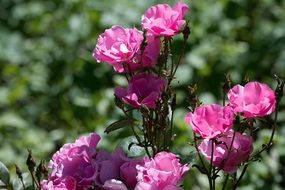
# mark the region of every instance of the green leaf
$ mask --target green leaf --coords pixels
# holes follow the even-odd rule
[[[207,169],[199,165],[195,164],[192,165],[193,168],[197,168],[202,174],[207,174]]]
[[[119,147],[122,147],[125,153],[127,153],[127,156],[130,157],[143,157],[141,156],[146,155],[145,149],[142,147],[137,145],[138,142],[135,136],[129,136],[129,137],[122,139],[123,140],[119,143]],[[143,139],[143,136],[140,136],[141,139]]]
[[[6,166],[0,161],[0,180],[5,184],[9,184],[10,180],[10,175],[8,170]]]
[[[133,119],[123,119],[118,121],[117,121],[111,124],[106,128],[104,132],[108,134],[109,133],[118,129],[120,129],[127,126],[132,124],[135,120]]]

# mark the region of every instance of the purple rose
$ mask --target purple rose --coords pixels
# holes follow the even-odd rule
[[[103,186],[106,181],[114,179],[116,180],[120,180],[120,167],[127,161],[129,161],[129,157],[128,159],[125,154],[121,148],[118,148],[112,153],[111,154],[105,151],[98,151],[94,157],[94,161],[98,167],[98,172],[97,176],[95,180],[95,184],[99,186]]]
[[[137,182],[136,175],[137,177],[137,171],[136,167],[137,165],[141,165],[143,164],[143,160],[138,159],[136,160],[131,160],[124,163],[120,168],[120,173],[121,179],[128,188],[132,188],[132,189],[136,186]]]
[[[128,88],[127,89],[120,87],[116,87],[115,90],[115,95],[126,103],[130,105],[135,108],[139,108],[143,105],[149,108],[155,108],[156,106],[156,102],[160,99],[161,95],[165,89],[166,84],[166,80],[163,79],[158,77],[151,74],[142,73],[134,76],[130,79]]]

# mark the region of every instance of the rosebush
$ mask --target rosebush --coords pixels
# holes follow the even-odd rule
[[[28,168],[31,174],[33,187],[48,189],[128,189],[183,189],[183,178],[193,161],[182,164],[177,155],[170,152],[176,137],[173,130],[173,116],[177,105],[176,94],[173,84],[176,79],[176,72],[180,65],[190,33],[190,29],[184,17],[188,11],[188,6],[180,2],[172,8],[165,4],[156,5],[148,9],[142,17],[142,27],[147,33],[141,32],[136,29],[127,29],[115,25],[101,34],[93,53],[93,57],[98,61],[106,62],[114,67],[115,71],[122,74],[128,83],[127,89],[120,87],[115,88],[116,106],[123,111],[125,119],[117,121],[107,127],[106,132],[108,133],[129,125],[135,141],[129,144],[128,149],[136,146],[144,149],[144,158],[128,158],[122,149],[118,148],[111,153],[103,150],[97,150],[97,144],[100,138],[96,133],[80,138],[71,144],[65,144],[53,157],[49,165],[51,170],[47,180],[40,181],[42,177],[41,175],[46,173],[42,161],[35,171],[35,162],[30,153],[27,162]],[[231,88],[231,82],[228,77],[223,87],[223,107],[216,104],[203,107],[196,94],[196,88],[189,87],[189,109],[194,112],[186,115],[186,123],[192,126],[194,134],[193,144],[199,159],[194,165],[202,174],[206,174],[209,181],[209,189],[215,189],[216,180],[224,170],[226,176],[223,187],[226,187],[229,176],[233,179],[232,188],[236,190],[248,166],[259,158],[262,152],[271,148],[277,124],[278,107],[283,93],[284,81],[277,76],[277,86],[275,92],[264,84],[256,82],[249,82],[244,86],[238,85]],[[253,151],[253,137],[257,130],[255,122],[265,122],[272,127],[269,141],[258,150]],[[183,33],[183,42],[178,59],[174,59],[172,46],[173,36]],[[17,168],[17,173],[25,190],[21,172]],[[208,165],[204,164],[201,154],[209,161]],[[9,180],[5,180],[5,187],[10,188]],[[229,100],[229,105],[225,106],[227,92]],[[242,173],[237,176],[237,171],[242,167]],[[274,113],[274,119],[269,119],[270,113]]]

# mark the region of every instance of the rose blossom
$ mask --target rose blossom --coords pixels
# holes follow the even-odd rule
[[[166,187],[162,188],[157,188],[157,186],[149,184],[150,183],[140,183],[136,186],[135,190],[183,190],[183,188],[179,187],[178,187],[175,185],[167,185]]]
[[[57,152],[53,156],[49,164],[49,168],[53,169],[47,181],[42,181],[44,186],[56,189],[61,188],[65,188],[68,190],[76,189],[80,190],[85,188],[92,187],[94,180],[97,174],[97,166],[92,162],[92,157],[96,152],[96,147],[101,137],[95,133],[93,133],[86,136],[83,136],[76,140],[75,143],[66,144]]]
[[[197,134],[198,134],[203,138],[213,138],[222,133],[229,131],[232,127],[233,126],[234,114],[232,110],[229,106],[225,106],[225,107],[215,104],[210,104],[212,105],[205,105],[197,107],[193,113],[188,113],[185,118],[186,123],[191,126],[193,131]]]
[[[43,180],[41,183],[41,189],[44,190],[76,190],[76,180],[72,177],[68,177],[64,179],[59,182],[60,183],[54,184],[54,182],[53,181]]]
[[[127,162],[124,163],[120,168],[120,173],[121,179],[125,184],[128,187],[132,189],[136,186],[137,182],[136,175],[137,177],[137,171],[136,167],[137,165],[141,165],[143,164],[143,160],[137,159],[135,160],[131,160]]]
[[[186,165],[182,165],[177,158],[175,154],[167,152],[161,152],[156,154],[154,158],[152,159],[145,158],[144,165],[137,165],[137,169],[138,173],[137,177],[138,183],[135,189],[136,190],[177,190],[181,188],[176,187],[177,183],[181,180],[185,172],[189,170],[189,167]]]
[[[232,88],[228,93],[228,98],[230,102],[229,104],[233,109],[235,113],[242,113],[243,116],[247,118],[258,117],[260,117],[268,115],[272,113],[275,109],[276,99],[274,91],[265,84],[257,82],[248,82],[244,87],[240,85],[237,85]]]
[[[240,132],[235,132],[235,136],[234,136],[234,132],[232,130],[228,132],[223,134],[219,137],[215,139],[213,157],[213,165],[216,167],[220,168],[226,172],[230,174],[231,174],[235,173],[239,165],[244,162],[249,158],[249,156],[253,150],[253,145],[252,138],[249,136],[238,133]],[[208,161],[212,160],[211,159],[212,151],[212,140],[208,139],[203,139],[202,143],[200,144],[198,148]],[[230,149],[232,141],[233,135],[234,139],[233,144],[232,143],[232,148]]]
[[[125,162],[129,161],[129,157],[128,159],[125,154],[121,148],[119,148],[112,152],[111,154],[105,151],[101,150],[96,153],[93,157],[99,171],[95,179],[94,183],[98,186],[102,186],[106,181],[114,179],[117,180],[121,179],[120,178],[120,168]]]
[[[112,179],[113,180],[109,180],[105,182],[103,186],[104,190],[128,190],[124,183],[122,183],[122,182],[118,180]]]
[[[93,52],[93,57],[99,62],[106,62],[113,66],[114,70],[120,73],[130,71],[137,70],[142,68],[149,67],[153,66],[156,62],[160,51],[160,40],[150,35],[147,36],[147,44],[144,50],[142,56],[141,45],[144,39],[143,33],[135,28],[124,28],[120,26],[113,26],[112,28],[105,30],[105,32],[99,36],[96,46]]]
[[[142,28],[146,30],[150,33],[156,36],[173,36],[182,31],[186,23],[184,19],[184,18],[187,13],[189,9],[189,8],[186,4],[179,2],[172,8],[167,4],[160,4],[153,6],[146,10],[146,11],[142,17],[141,21],[142,25]]]
[[[166,81],[163,79],[155,76],[151,74],[142,73],[134,76],[130,79],[128,88],[127,89],[120,87],[116,87],[115,90],[115,95],[126,103],[136,108],[140,108],[143,105],[149,108],[155,108],[156,106],[156,102],[161,96],[162,92],[163,92],[166,85]]]

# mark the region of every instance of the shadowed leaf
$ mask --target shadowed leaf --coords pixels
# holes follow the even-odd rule
[[[120,129],[127,126],[131,125],[135,120],[133,119],[123,119],[118,121],[117,121],[111,124],[106,128],[104,132],[108,134],[109,133],[118,129]]]
[[[9,184],[10,180],[10,175],[8,170],[6,166],[0,161],[0,180],[5,184]]]

